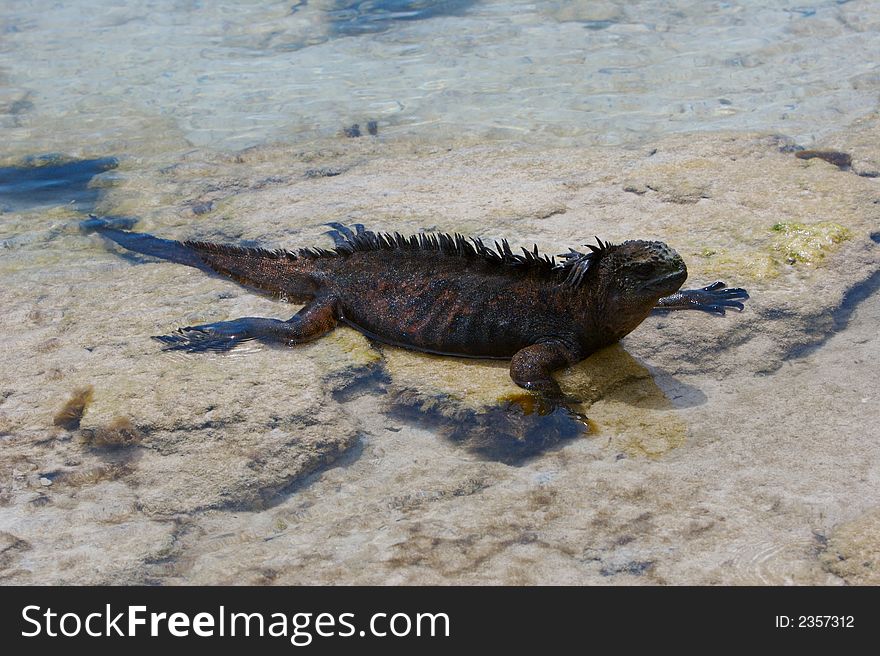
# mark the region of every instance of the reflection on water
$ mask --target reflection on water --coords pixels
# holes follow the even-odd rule
[[[559,374],[560,383],[568,397],[579,400],[544,415],[528,402],[534,398],[514,386],[509,377],[506,362],[466,361],[382,347],[391,385],[382,386],[391,416],[431,428],[447,439],[487,459],[513,464],[522,464],[537,455],[559,448],[577,437],[597,438],[604,448],[623,457],[658,457],[685,443],[687,428],[676,409],[705,402],[705,396],[695,388],[678,385],[675,405],[656,383],[650,372],[618,344],[599,352]],[[574,412],[588,418],[587,425]]]
[[[534,457],[563,446],[568,441],[588,434],[589,430],[582,420],[572,415],[566,407],[559,407],[546,414],[523,412],[522,406],[499,399],[499,404],[474,410],[456,403],[452,397],[439,396],[425,403],[425,392],[401,391],[386,400],[390,405],[390,417],[432,430],[442,437],[482,458],[519,466]]]
[[[353,36],[384,31],[391,28],[396,21],[404,21],[421,20],[437,16],[459,14],[475,3],[475,0],[378,0],[367,2],[344,0],[320,3],[319,7],[326,6],[327,17],[336,34],[344,36]],[[294,6],[294,11],[307,5],[304,1]]]

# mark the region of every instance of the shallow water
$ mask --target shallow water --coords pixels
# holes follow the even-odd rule
[[[102,0],[89,6],[38,0],[0,6],[0,259],[4,371],[0,380],[0,578],[14,582],[791,583],[876,582],[880,564],[855,569],[880,501],[880,442],[874,386],[877,339],[877,94],[880,82],[880,8],[871,2],[649,2],[341,1],[208,3],[162,0],[146,5]],[[290,350],[247,345],[226,356],[168,354],[148,338],[187,325],[251,315],[288,318],[295,309],[193,271],[116,250],[77,227],[89,212],[123,217],[128,226],[166,236],[285,247],[330,246],[325,222],[360,222],[375,230],[460,232],[560,252],[590,236],[663,238],[682,252],[695,283],[720,277],[753,291],[745,313],[719,318],[684,312],[650,319],[622,344],[558,375],[590,420],[589,432],[565,416],[535,414],[509,379],[506,362],[460,361],[377,347],[345,327],[313,344]],[[793,156],[801,147],[846,151],[851,167]],[[79,388],[94,390],[74,422],[54,419]]]
[[[50,156],[32,158],[23,165],[0,168],[0,196],[3,200],[3,212],[9,212],[35,208],[69,204],[79,211],[86,212],[93,209],[100,193],[99,189],[91,186],[92,179],[99,174],[116,167],[118,163],[115,158],[102,158],[90,160],[74,160],[65,162],[61,159]]]
[[[463,132],[488,137],[563,143],[627,144],[645,142],[670,131],[752,129],[782,132],[806,144],[871,111],[880,82],[876,69],[880,48],[876,34],[879,9],[871,3],[843,2],[656,2],[386,2],[355,3],[342,1],[210,3],[164,0],[145,6],[102,0],[85,13],[76,4],[40,1],[5,3],[0,15],[3,126],[9,154],[51,150],[150,153],[172,136],[203,147],[231,150],[277,140],[288,142],[337,133],[344,125],[376,119],[382,131],[431,138]]]

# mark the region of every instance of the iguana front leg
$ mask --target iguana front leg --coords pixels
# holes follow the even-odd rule
[[[659,311],[681,310],[686,309],[699,310],[724,315],[726,308],[735,308],[741,311],[744,307],[738,299],[745,300],[749,298],[748,292],[741,288],[727,288],[724,282],[718,281],[700,289],[682,290],[658,300],[654,310]]]
[[[187,352],[228,351],[244,341],[254,340],[291,345],[315,339],[329,332],[336,326],[338,319],[337,301],[333,298],[317,298],[304,307],[288,321],[256,317],[245,317],[233,320],[193,326],[182,328],[170,335],[157,336],[154,338],[166,345],[162,350],[169,351],[178,350]]]
[[[517,385],[527,390],[537,393],[537,415],[550,415],[560,408],[575,420],[585,424],[587,420],[585,416],[570,409],[566,404],[579,401],[565,396],[552,374],[553,371],[581,360],[583,356],[578,348],[567,345],[561,339],[533,344],[520,350],[513,356],[510,367],[510,376]],[[519,399],[511,398],[509,407],[517,406],[528,415],[531,410]]]
[[[510,376],[517,385],[531,391],[537,392],[550,398],[564,399],[564,395],[551,372],[581,359],[580,354],[574,349],[559,341],[548,341],[534,344],[520,350],[513,356],[510,366]]]

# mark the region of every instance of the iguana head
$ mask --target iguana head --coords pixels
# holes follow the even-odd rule
[[[676,292],[687,278],[687,267],[677,252],[662,242],[634,240],[615,245],[597,239],[598,246],[589,245],[589,253],[571,252],[563,257],[567,260],[558,267],[569,271],[563,284],[583,289],[594,305],[595,316],[605,323],[611,333],[625,335],[634,328],[648,315],[658,299]]]
[[[638,305],[649,304],[652,308],[657,299],[676,292],[687,278],[687,267],[677,252],[662,242],[634,240],[625,242],[616,246],[611,246],[599,262],[597,282],[603,287],[606,296],[620,296],[622,301]]]

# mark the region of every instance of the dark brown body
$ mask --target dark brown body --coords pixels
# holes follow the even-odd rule
[[[615,336],[601,332],[591,307],[582,307],[583,295],[579,298],[573,289],[559,285],[559,276],[537,267],[505,269],[481,260],[466,260],[452,255],[406,251],[374,251],[352,253],[344,263],[330,260],[315,260],[315,275],[322,291],[337,299],[340,319],[381,341],[435,353],[474,357],[510,358],[525,347],[550,337],[562,337],[586,353],[616,340]]]

